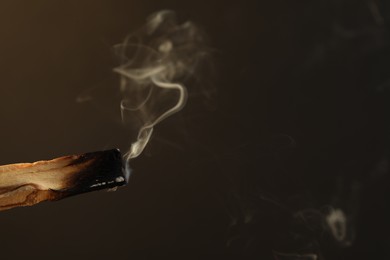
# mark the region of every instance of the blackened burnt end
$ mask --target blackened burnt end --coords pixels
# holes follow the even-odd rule
[[[113,149],[111,150],[88,153],[82,155],[71,164],[74,165],[88,165],[85,167],[81,167],[81,170],[69,181],[68,186],[70,188],[60,191],[61,198],[102,189],[108,189],[127,184],[121,154],[118,149]]]

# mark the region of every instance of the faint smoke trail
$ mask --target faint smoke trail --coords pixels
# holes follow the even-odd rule
[[[116,53],[121,60],[121,65],[113,70],[120,75],[120,90],[122,95],[121,108],[122,121],[128,125],[138,133],[136,139],[125,156],[129,160],[140,155],[149,141],[155,125],[183,108],[187,99],[187,90],[182,83],[188,78],[194,76],[194,72],[200,60],[205,54],[203,46],[203,37],[199,30],[193,23],[189,22],[178,24],[174,12],[165,10],[154,14],[149,17],[145,26],[135,33],[127,37],[123,43],[115,46]]]

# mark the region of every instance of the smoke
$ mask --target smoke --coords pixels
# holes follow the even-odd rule
[[[183,85],[188,79],[195,76],[195,72],[200,62],[206,54],[203,34],[192,22],[178,23],[174,12],[165,10],[151,15],[144,26],[134,34],[128,36],[123,42],[114,47],[115,52],[120,60],[120,65],[113,70],[120,75],[120,91],[123,98],[120,105],[122,122],[130,127],[131,131],[137,133],[135,140],[131,145],[130,150],[124,155],[127,161],[140,155],[150,140],[155,126],[163,120],[179,111],[185,106],[187,99],[187,88]]]

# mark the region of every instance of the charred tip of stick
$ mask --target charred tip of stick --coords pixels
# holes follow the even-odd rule
[[[127,184],[125,172],[123,165],[121,153],[118,149],[114,149],[110,150],[88,153],[82,155],[72,163],[72,165],[83,164],[89,161],[92,161],[91,165],[82,170],[69,181],[68,185],[69,189],[62,190],[63,196],[65,197],[87,192],[104,189],[109,189]]]

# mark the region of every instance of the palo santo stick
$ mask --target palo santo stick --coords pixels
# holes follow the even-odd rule
[[[57,200],[77,194],[101,189],[112,188],[126,184],[127,179],[123,169],[121,155],[118,149],[98,152],[88,153],[81,155],[66,156],[47,161],[40,161],[32,163],[22,163],[0,166],[0,210],[4,210],[20,206],[29,206],[47,200]]]

